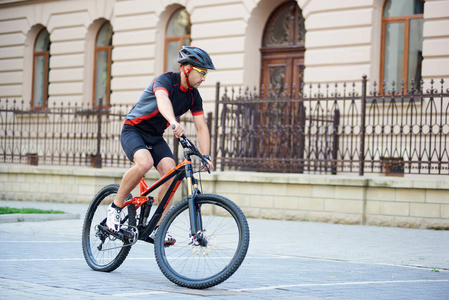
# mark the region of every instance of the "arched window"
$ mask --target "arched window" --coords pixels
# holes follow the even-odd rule
[[[175,11],[169,20],[166,30],[165,45],[165,56],[164,71],[171,71],[176,72],[179,70],[179,66],[177,62],[178,54],[179,50],[184,46],[189,46],[191,42],[191,29],[190,16],[185,9],[180,9]]]
[[[424,21],[423,17],[424,5],[424,1],[420,0],[388,0],[384,3],[382,23],[381,62],[380,82],[385,81],[387,90],[391,88],[391,83],[395,81],[397,87],[404,79],[409,89],[412,80],[418,82],[421,77],[421,68],[423,57],[422,53],[423,37],[423,25]]]
[[[47,30],[44,27],[38,34],[34,44],[33,61],[33,73],[32,96],[31,107],[35,109],[47,108],[49,77],[50,41],[50,36]]]
[[[288,1],[277,8],[270,17],[266,24],[263,39],[261,51],[262,57],[262,83],[265,89],[266,94],[270,85],[274,88],[279,85],[280,91],[284,93],[283,88],[287,85],[289,90],[284,92],[290,93],[293,85],[295,85],[297,91],[302,82],[304,66],[305,40],[305,33],[306,33],[304,21],[301,10],[295,1]]]
[[[94,78],[93,103],[94,107],[98,106],[100,98],[102,98],[102,103],[106,106],[110,104],[110,95],[111,91],[110,87],[111,75],[112,53],[113,46],[112,45],[112,38],[113,32],[111,24],[109,22],[105,22],[100,28],[97,34],[95,46]]]

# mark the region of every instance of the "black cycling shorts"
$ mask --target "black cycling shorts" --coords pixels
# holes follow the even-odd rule
[[[168,157],[174,159],[173,153],[165,140],[162,136],[151,135],[143,133],[134,127],[130,125],[124,125],[121,134],[121,144],[124,151],[129,160],[133,162],[133,159],[135,152],[141,149],[148,149],[150,152],[154,161],[154,165],[156,168],[158,164],[163,158]]]

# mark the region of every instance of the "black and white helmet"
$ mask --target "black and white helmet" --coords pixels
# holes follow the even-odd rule
[[[215,70],[215,67],[208,53],[200,48],[191,46],[183,46],[181,50],[179,51],[179,55],[177,61],[180,64],[189,64],[193,66],[202,68]]]

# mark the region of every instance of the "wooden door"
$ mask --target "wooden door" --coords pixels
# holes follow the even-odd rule
[[[273,89],[279,87],[277,91],[288,95],[292,95],[292,86],[295,85],[297,89],[302,81],[302,75],[304,67],[304,58],[305,48],[304,46],[305,32],[304,20],[300,9],[295,1],[288,1],[280,6],[273,12],[268,21],[265,28],[263,42],[261,49],[262,62],[261,67],[261,87],[263,84],[263,96],[268,95],[270,84]]]
[[[303,80],[304,60],[304,51],[295,54],[289,53],[282,53],[278,52],[276,56],[265,55],[262,64],[262,74],[263,96],[267,97],[269,93],[269,88],[273,89],[272,94],[279,94],[275,97],[297,97],[298,92]]]
[[[282,171],[289,167],[284,167],[285,158],[297,156],[294,152],[294,147],[291,146],[295,139],[291,131],[292,125],[300,122],[297,104],[289,103],[285,98],[297,97],[303,77],[305,48],[304,43],[305,33],[304,20],[300,9],[295,1],[288,1],[278,7],[272,14],[266,24],[261,52],[262,61],[261,66],[261,98],[274,99],[278,101],[267,101],[260,105],[257,121],[259,150],[256,156],[267,159],[262,162],[261,169],[265,171],[270,170]],[[274,127],[280,129],[273,132]]]

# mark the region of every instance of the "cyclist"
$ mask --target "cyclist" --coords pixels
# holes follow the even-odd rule
[[[192,114],[201,153],[205,154],[209,169],[214,169],[209,155],[210,149],[210,136],[204,115],[202,99],[197,89],[205,80],[208,70],[215,70],[213,63],[207,52],[197,47],[183,46],[176,61],[180,64],[181,72],[167,72],[155,78],[144,91],[137,103],[130,111],[126,117],[121,134],[121,145],[127,156],[134,164],[123,176],[116,198],[108,208],[108,215],[106,225],[111,232],[118,232],[120,228],[120,212],[126,197],[139,183],[142,177],[154,166],[162,177],[175,167],[174,156],[163,136],[164,131],[168,127],[172,128],[174,135],[179,138],[185,131],[182,125],[178,123],[177,118],[190,110]],[[158,203],[161,201],[171,182],[171,180],[159,188]],[[169,245],[174,244],[175,240],[168,235],[164,242]],[[147,240],[153,241],[156,229]],[[163,217],[169,209],[170,203],[163,213]]]

